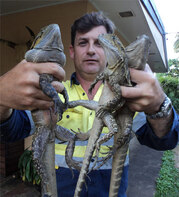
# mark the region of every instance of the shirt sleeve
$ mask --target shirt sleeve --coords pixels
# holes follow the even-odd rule
[[[14,141],[22,139],[28,136],[30,133],[33,127],[33,125],[30,119],[30,116],[27,111],[19,110],[13,110],[13,112],[9,119],[1,124],[0,125],[0,138],[1,142],[14,142]]]
[[[157,137],[150,126],[150,125],[146,120],[146,123],[136,131],[136,135],[140,143],[154,149],[163,151],[165,150],[169,150],[175,148],[179,141],[179,117],[173,107],[174,118],[173,123],[171,129],[168,133],[168,134],[164,136],[161,138]]]

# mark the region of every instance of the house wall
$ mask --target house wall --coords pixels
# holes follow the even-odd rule
[[[93,6],[86,1],[79,1],[75,2],[60,4],[53,6],[40,8],[32,10],[4,16],[1,16],[0,20],[1,22],[1,29],[0,38],[11,41],[18,44],[14,49],[9,47],[6,43],[0,42],[0,47],[1,65],[0,76],[6,72],[16,65],[19,61],[23,59],[26,49],[27,51],[26,42],[31,39],[29,32],[26,30],[25,25],[31,28],[36,35],[41,28],[49,24],[54,23],[59,24],[61,30],[62,36],[62,40],[64,45],[65,51],[64,51],[67,57],[67,62],[65,66],[66,74],[67,74],[66,78],[69,79],[70,75],[73,70],[73,64],[69,57],[68,48],[70,44],[70,29],[71,25],[76,18],[77,18],[88,11],[96,10]]]
[[[49,24],[54,23],[59,24],[61,30],[63,45],[64,43],[64,51],[67,57],[67,61],[65,67],[66,75],[66,79],[69,79],[71,74],[74,70],[72,61],[69,56],[68,49],[70,42],[70,31],[71,25],[75,19],[87,12],[96,11],[92,4],[85,0],[80,0],[82,1],[78,1],[50,6],[22,12],[8,15],[0,17],[1,26],[0,37],[1,38],[18,44],[14,49],[10,47],[5,43],[0,42],[0,59],[1,63],[0,70],[0,75],[5,73],[12,68],[19,62],[23,59],[26,49],[27,51],[26,42],[32,38],[29,33],[24,26],[31,28],[34,33],[37,34],[41,28]],[[25,142],[25,147],[30,146],[31,142],[31,136]],[[119,35],[118,35],[123,42],[125,40]]]

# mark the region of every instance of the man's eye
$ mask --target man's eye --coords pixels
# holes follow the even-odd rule
[[[99,41],[96,41],[95,45],[96,43],[96,46],[101,47],[101,43],[100,45]]]
[[[81,46],[85,46],[87,42],[85,41],[81,41],[83,42],[79,42],[80,47]]]

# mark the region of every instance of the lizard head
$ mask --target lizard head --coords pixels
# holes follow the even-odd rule
[[[46,50],[50,47],[51,50],[53,48],[58,50],[62,52],[63,52],[64,48],[61,38],[61,34],[59,26],[56,24],[50,24],[49,26],[43,27],[36,37],[32,44],[31,49],[34,48],[40,48]]]
[[[98,36],[98,39],[101,46],[103,47],[108,64],[108,68],[112,69],[116,66],[116,62],[117,62],[124,59],[125,54],[124,53],[124,49],[123,45],[117,36],[113,34],[102,34]]]
[[[148,36],[144,35],[142,35],[137,37],[136,41],[133,42],[125,48],[126,53],[128,58],[128,63],[131,68],[140,69],[140,70],[144,70],[148,57],[150,45],[151,45],[151,42]]]
[[[41,29],[41,30],[38,34],[33,42],[32,47],[31,45],[31,50],[27,51],[25,55],[25,59],[28,61],[31,61],[36,62],[38,58],[38,62],[55,62],[62,66],[62,67],[65,65],[66,61],[66,57],[63,51],[64,51],[64,47],[62,42],[60,29],[58,25],[56,24],[51,24],[47,26]]]

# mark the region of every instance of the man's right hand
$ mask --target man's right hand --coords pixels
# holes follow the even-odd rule
[[[18,64],[11,70],[0,77],[0,119],[2,119],[2,115],[4,116],[10,109],[10,108],[22,110],[44,109],[48,109],[49,107],[54,106],[52,100],[41,91],[39,84],[39,74],[46,73],[51,74],[55,77],[60,81],[64,80],[65,76],[65,71],[58,64],[52,63],[33,63],[27,62],[24,60]],[[52,83],[57,91],[60,92],[65,88],[61,82],[52,82]]]

